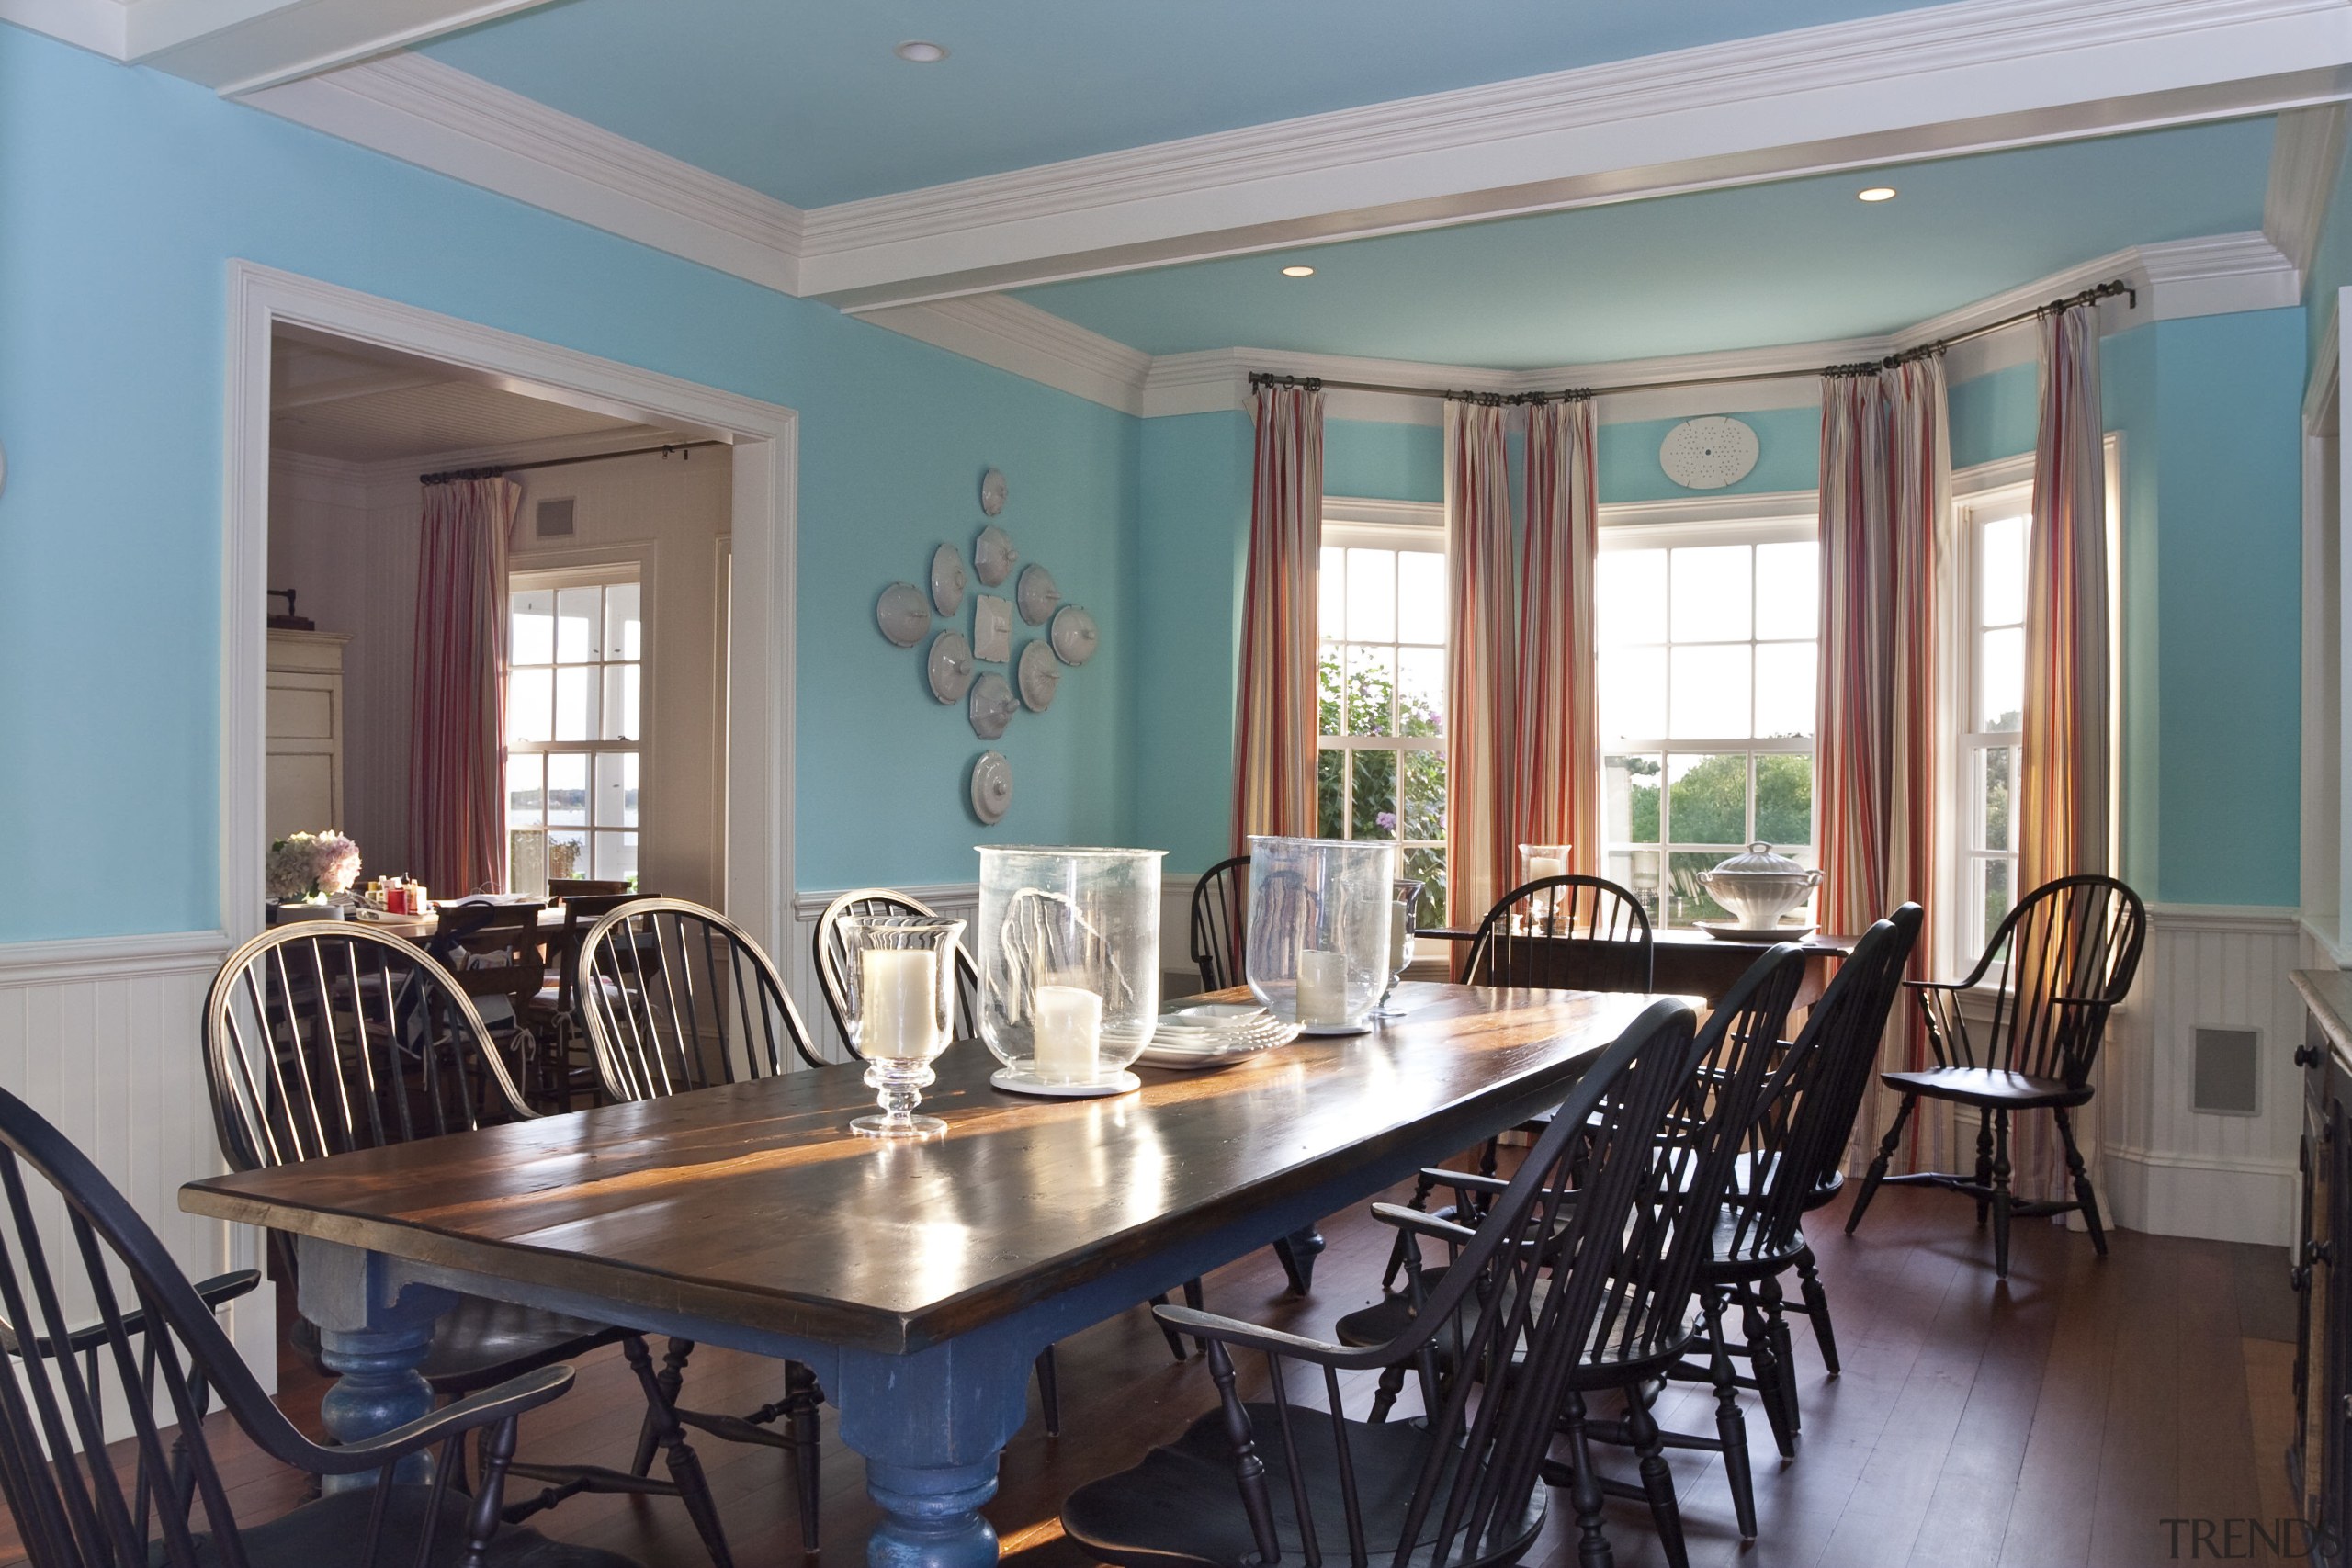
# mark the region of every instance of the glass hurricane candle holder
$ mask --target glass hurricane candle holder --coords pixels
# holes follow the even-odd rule
[[[1523,886],[1568,874],[1570,844],[1521,844],[1518,846],[1520,886]],[[1531,929],[1549,931],[1556,918],[1559,902],[1559,889],[1550,889],[1533,898],[1527,911]]]
[[[1392,898],[1388,983],[1382,994],[1374,1016],[1384,1018],[1403,1017],[1404,1010],[1394,1004],[1395,992],[1413,957],[1419,902],[1425,886],[1421,881],[1398,878],[1392,883]]]
[[[931,1064],[950,1043],[956,1006],[955,957],[966,926],[962,920],[922,916],[850,916],[838,927],[843,952],[844,1022],[852,1046],[869,1063],[864,1081],[876,1090],[881,1113],[854,1119],[850,1127],[859,1134],[885,1138],[929,1137],[944,1134],[947,1125],[936,1117],[912,1115],[922,1090],[935,1080]]]
[[[1156,1032],[1159,998],[1160,851],[1044,847],[983,847],[978,921],[981,1034],[1003,1067],[990,1079],[997,1087],[1022,1093],[1078,1097],[1120,1093],[1141,1086],[1128,1068]]]
[[[1397,848],[1391,842],[1253,837],[1246,964],[1249,982],[1255,997],[1278,1017],[1309,1033],[1361,1033],[1392,979],[1390,958]]]

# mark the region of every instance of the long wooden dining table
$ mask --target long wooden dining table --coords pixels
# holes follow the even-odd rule
[[[1025,1419],[1027,1369],[1047,1345],[1355,1202],[1562,1100],[1585,1066],[1656,998],[1642,995],[1488,989],[1419,983],[1398,988],[1405,1014],[1357,1037],[1305,1038],[1216,1073],[1140,1070],[1141,1090],[1092,1100],[1021,1099],[989,1087],[995,1061],[978,1041],[950,1047],[921,1107],[949,1123],[933,1141],[885,1144],[852,1134],[847,1122],[873,1103],[853,1064],[188,1183],[180,1199],[190,1213],[292,1233],[300,1251],[300,1303],[340,1376],[322,1415],[338,1439],[370,1436],[425,1413],[432,1394],[416,1369],[454,1292],[481,1295],[803,1362],[814,1369],[884,1517],[868,1545],[873,1564],[966,1568],[997,1561],[995,1534],[979,1511],[996,1489],[999,1453]]]

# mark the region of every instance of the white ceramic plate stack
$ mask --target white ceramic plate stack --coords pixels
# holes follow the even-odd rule
[[[1286,1024],[1255,1003],[1204,1003],[1171,1008],[1159,1016],[1153,1039],[1138,1057],[1137,1065],[1188,1070],[1227,1066],[1253,1054],[1289,1043],[1299,1035],[1296,1024]]]

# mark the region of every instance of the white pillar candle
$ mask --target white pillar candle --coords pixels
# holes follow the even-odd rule
[[[1298,953],[1297,1021],[1304,1027],[1336,1027],[1345,1024],[1346,961],[1343,953],[1305,948]]]
[[[1103,1001],[1100,995],[1080,987],[1061,985],[1040,985],[1035,989],[1033,1072],[1041,1080],[1056,1083],[1092,1083],[1099,1077],[1099,1051]]]
[[[1529,876],[1531,881],[1539,881],[1566,874],[1564,860],[1560,857],[1539,855],[1529,857]]]
[[[928,1059],[941,1049],[936,998],[938,956],[930,950],[865,949],[862,955],[860,1055],[871,1059]]]

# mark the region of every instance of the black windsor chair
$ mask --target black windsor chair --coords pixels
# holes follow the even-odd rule
[[[1672,1159],[1686,1144],[1699,1152],[1681,1175],[1671,1225],[1656,1233],[1657,1254],[1632,1247],[1624,1266],[1642,1280],[1648,1314],[1588,1346],[1566,1378],[1560,1414],[1572,1450],[1568,1464],[1546,1464],[1547,1480],[1575,1488],[1587,1563],[1606,1563],[1609,1551],[1599,1521],[1602,1496],[1620,1495],[1648,1503],[1669,1562],[1680,1568],[1687,1561],[1678,1502],[1662,1450],[1673,1444],[1649,1413],[1661,1382],[1708,1334],[1722,1341],[1710,1321],[1692,1321],[1691,1303],[1709,1304],[1696,1283],[1715,1235],[1725,1192],[1737,1170],[1742,1141],[1786,1055],[1781,1044],[1787,1018],[1804,976],[1804,955],[1794,944],[1781,943],[1759,956],[1713,1011],[1698,1035],[1698,1056],[1659,1147],[1661,1160]],[[1383,1343],[1422,1314],[1454,1264],[1425,1268],[1415,1237],[1434,1236],[1459,1253],[1463,1225],[1410,1207],[1381,1211],[1406,1240],[1406,1290],[1340,1320],[1335,1336],[1344,1344]],[[1510,1184],[1489,1174],[1431,1170],[1430,1184],[1453,1188],[1456,1216],[1479,1215],[1498,1201]],[[1600,1479],[1589,1461],[1589,1443],[1595,1438],[1631,1445],[1640,1457],[1640,1487]],[[1585,1411],[1585,1395],[1612,1390],[1624,1393],[1626,1415],[1616,1422],[1593,1421]],[[1372,1409],[1373,1420],[1385,1420],[1404,1386],[1403,1370],[1392,1367],[1382,1376]],[[1441,1346],[1430,1375],[1450,1379],[1459,1372]],[[1744,1440],[1726,1450],[1726,1467],[1746,1454]],[[1544,1137],[1578,1105],[1571,1099]],[[1740,1421],[1735,1395],[1724,1420]],[[1710,1369],[1727,1381],[1731,1369]]]
[[[799,1066],[828,1066],[766,953],[741,928],[715,910],[682,899],[634,899],[601,916],[582,942],[577,983],[602,1091],[614,1102],[631,1102],[777,1075]],[[813,1553],[820,1539],[821,1393],[811,1368],[786,1360],[785,1396],[740,1417],[680,1407],[680,1422],[726,1440],[782,1449],[793,1457],[805,1548]],[[695,1342],[673,1336],[656,1381],[672,1400],[676,1398]],[[651,1439],[640,1436],[640,1461]]]
[[[519,1416],[564,1393],[574,1375],[561,1364],[531,1369],[366,1441],[322,1447],[303,1437],[271,1402],[212,1315],[221,1281],[193,1287],[153,1231],[84,1154],[22,1100],[0,1090],[0,1347],[11,1362],[0,1383],[0,1486],[33,1568],[358,1568],[403,1560],[424,1568],[636,1568],[616,1554],[563,1545],[503,1523],[503,1499]],[[240,1525],[205,1422],[215,1398],[262,1453],[314,1477],[375,1477],[375,1485],[339,1490],[265,1524]],[[452,1495],[466,1438],[481,1434],[482,1471],[472,1497]],[[442,1450],[430,1486],[395,1482],[401,1462]]]
[[[231,953],[212,982],[204,1010],[205,1059],[218,1141],[230,1168],[242,1171],[283,1166],[535,1117],[522,1102],[471,998],[426,952],[393,934],[350,923],[307,922],[273,928]],[[650,1449],[630,1473],[591,1465],[511,1464],[510,1474],[547,1483],[539,1494],[505,1505],[504,1518],[513,1523],[583,1492],[677,1496],[684,1504],[715,1564],[728,1568],[732,1560],[701,1465],[654,1375],[642,1335],[622,1328],[468,1294],[439,1320],[421,1373],[440,1397],[461,1400],[520,1376],[617,1343],[647,1398],[646,1429],[662,1450],[671,1479],[650,1477]],[[317,1328],[298,1317],[288,1332],[294,1349],[325,1373]],[[295,1250],[276,1234],[271,1240],[284,1277],[296,1278]]]
[[[1978,1226],[1992,1219],[1997,1277],[2008,1274],[2010,1219],[2080,1211],[2099,1257],[2109,1250],[2092,1182],[2074,1134],[2069,1112],[2094,1098],[2090,1078],[2110,1015],[2130,989],[2144,940],[2147,917],[2139,896],[2120,881],[2100,874],[2056,878],[2027,894],[2003,920],[1969,976],[1955,983],[1905,981],[1920,1001],[1935,1066],[1920,1071],[1881,1074],[1881,1081],[1902,1095],[1899,1109],[1860,1184],[1845,1226],[1851,1235],[1882,1183],[1930,1185],[1968,1194],[1975,1201]],[[1936,1172],[1887,1175],[1906,1123],[1921,1098],[1957,1102],[1978,1111],[1977,1158],[1973,1175]],[[2012,1192],[2009,1134],[2013,1114],[2044,1109],[2053,1113],[2075,1196],[2071,1201],[2017,1199]],[[1987,998],[1992,1016],[1981,1046],[1972,1038],[1961,1004],[1962,997]]]
[[[1382,1204],[1381,1217],[1441,1234],[1459,1246],[1454,1263],[1394,1338],[1363,1348],[1315,1340],[1184,1308],[1160,1309],[1182,1332],[1204,1341],[1220,1406],[1132,1469],[1082,1485],[1062,1507],[1064,1532],[1098,1561],[1139,1568],[1254,1568],[1295,1551],[1317,1563],[1327,1545],[1360,1565],[1376,1559],[1430,1568],[1515,1564],[1541,1533],[1549,1499],[1541,1484],[1560,1408],[1586,1347],[1634,1344],[1687,1309],[1687,1291],[1655,1266],[1688,1247],[1687,1192],[1702,1192],[1723,1171],[1708,1171],[1698,1127],[1679,1113],[1696,1064],[1689,1009],[1667,1000],[1650,1007],[1581,1077],[1565,1109],[1474,1230]],[[1397,1366],[1419,1367],[1430,1394],[1422,1419],[1390,1423],[1350,1420],[1341,1410],[1341,1373]],[[1251,1349],[1266,1356],[1268,1401],[1244,1402],[1233,1354]],[[1324,1408],[1302,1402],[1319,1382]],[[1598,1493],[1587,1523],[1598,1540]],[[1452,1376],[1435,1371],[1441,1345]]]

